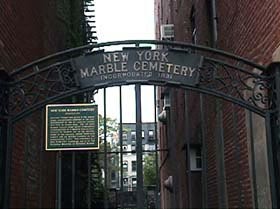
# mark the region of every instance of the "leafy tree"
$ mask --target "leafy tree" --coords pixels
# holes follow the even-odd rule
[[[144,172],[144,185],[147,186],[156,185],[156,162],[156,157],[154,152],[153,154],[147,155],[144,159],[144,164],[143,168]]]
[[[117,132],[118,128],[118,124],[116,119],[113,119],[109,117],[106,117],[106,136],[109,137],[107,136],[112,136],[113,134]],[[104,118],[100,113],[99,116],[99,137],[104,138]]]
[[[109,117],[106,117],[106,136],[107,140],[106,147],[107,152],[116,151],[117,147],[118,134],[118,124],[116,119],[113,119]],[[105,166],[105,161],[107,161],[107,171],[106,169],[107,175],[107,184],[110,185],[111,179],[111,173],[115,171],[116,172],[118,171],[119,163],[119,159],[118,155],[108,153],[106,159],[104,159],[104,154],[102,154],[98,155],[98,158],[100,167],[104,172]],[[104,122],[105,122],[104,118],[100,113],[99,115],[99,143],[100,141],[99,148],[99,152],[103,152],[105,151],[104,130]],[[115,139],[115,143],[113,142]],[[110,141],[111,138],[111,143]]]

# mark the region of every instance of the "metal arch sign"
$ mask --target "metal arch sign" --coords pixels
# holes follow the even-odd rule
[[[134,83],[139,82],[161,83],[166,84],[188,85],[193,86],[199,84],[199,68],[201,67],[203,58],[202,55],[186,53],[185,51],[173,50],[156,50],[136,48],[129,48],[121,51],[108,52],[98,51],[88,55],[78,57],[73,60],[73,67],[77,70],[79,85],[83,88],[93,86],[98,86],[114,84]]]

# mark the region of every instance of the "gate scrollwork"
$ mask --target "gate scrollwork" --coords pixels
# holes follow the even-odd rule
[[[254,69],[252,67],[248,69],[241,69],[233,65],[217,62],[219,61],[206,60],[200,70],[200,88],[206,89],[213,92],[213,94],[221,94],[227,97],[235,98],[234,99],[239,104],[243,103],[248,106],[251,105],[257,108],[264,110],[269,110],[272,106],[272,102],[270,98],[270,92],[273,91],[273,85],[272,85],[274,81],[273,77],[261,75],[257,73],[253,73]]]
[[[76,94],[95,89],[94,84],[84,89],[80,87],[76,69],[72,62],[72,58],[75,58],[96,52],[101,53],[105,51],[104,48],[116,45],[129,45],[134,44],[136,49],[142,45],[150,44],[159,48],[174,49],[179,49],[187,54],[191,53],[200,55],[204,58],[202,64],[199,69],[199,83],[195,86],[187,85],[183,84],[178,86],[203,93],[216,96],[240,105],[263,116],[268,111],[273,111],[275,101],[274,76],[264,73],[267,68],[254,63],[237,56],[218,50],[200,46],[177,42],[148,40],[137,41],[124,41],[103,43],[81,47],[56,54],[32,63],[15,71],[10,74],[12,81],[8,83],[9,88],[0,88],[0,99],[4,102],[7,95],[9,95],[9,104],[7,109],[7,103],[1,102],[0,108],[1,114],[8,111],[11,116],[19,117],[32,111],[42,107],[49,102],[54,102],[59,100]],[[138,81],[142,83],[158,85],[158,83],[155,83],[148,81]],[[110,80],[109,86],[119,85]],[[165,83],[161,83],[160,85],[168,85]]]
[[[31,107],[36,104],[53,97],[60,95],[67,94],[67,93],[77,89],[77,83],[75,78],[75,74],[70,62],[68,60],[67,62],[59,63],[41,69],[36,65],[37,73],[31,75],[23,78],[18,81],[13,83],[11,86],[9,96],[10,94],[9,103],[9,111],[14,112],[20,112]]]

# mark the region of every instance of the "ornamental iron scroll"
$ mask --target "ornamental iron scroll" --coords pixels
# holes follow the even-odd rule
[[[235,65],[230,64],[209,58],[204,60],[204,64],[200,70],[200,88],[206,91],[211,91],[213,95],[219,94],[222,97],[227,97],[227,99],[231,101],[234,100],[235,103],[240,104],[251,110],[252,107],[257,108],[264,111],[272,109],[272,101],[270,96],[273,86],[274,79],[270,76],[265,76],[260,74],[262,71],[255,69],[257,68],[252,67],[248,69],[241,68]]]
[[[110,42],[84,46],[65,51],[43,58],[14,71],[9,76],[13,79],[9,84],[9,114],[16,120],[33,111],[49,103],[54,103],[64,98],[86,92],[96,89],[110,86],[126,84],[131,84],[131,80],[129,83],[114,83],[114,81],[109,81],[96,87],[94,83],[85,87],[80,87],[79,77],[72,60],[85,55],[110,51],[110,47],[119,47],[139,49],[148,48],[152,48],[176,51],[188,54],[196,54],[203,57],[203,62],[199,69],[199,83],[195,85],[189,85],[185,83],[167,82],[155,82],[148,80],[134,80],[135,83],[159,85],[169,85],[186,89],[193,90],[203,93],[216,96],[240,105],[252,111],[264,116],[266,112],[274,111],[275,107],[275,89],[274,90],[275,76],[266,72],[266,67],[256,64],[238,56],[219,50],[201,46],[171,41],[143,40],[132,40],[130,41],[124,41]],[[0,108],[3,109],[3,102]]]
[[[12,83],[10,90],[9,107],[9,111],[14,112],[19,112],[32,108],[36,108],[36,106],[41,104],[42,102],[50,100],[54,98],[63,94],[67,95],[78,88],[73,69],[69,60],[59,63],[54,64],[40,69],[38,65],[33,66],[38,73],[33,73],[17,81]]]

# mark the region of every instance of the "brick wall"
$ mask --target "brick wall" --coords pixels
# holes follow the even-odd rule
[[[203,110],[205,115],[206,135],[206,147],[207,153],[206,157],[207,167],[207,201],[208,207],[213,208],[221,207],[221,202],[225,201],[227,207],[232,208],[238,207],[245,208],[249,208],[254,207],[251,170],[251,162],[250,141],[248,133],[248,121],[246,121],[245,109],[221,100],[217,101],[221,106],[220,110],[216,107],[217,102],[216,98],[209,96],[204,96],[204,103]],[[272,61],[272,55],[279,46],[280,42],[279,2],[275,0],[271,1],[263,1],[259,0],[254,2],[248,0],[240,1],[217,1],[216,5],[218,21],[218,37],[217,48],[231,52],[259,63],[266,65]],[[160,1],[156,1],[158,14],[157,31],[157,38],[159,38],[159,28],[160,24],[175,23],[175,41],[182,41],[191,42],[191,33],[190,14],[193,2],[195,8],[195,12],[197,32],[197,44],[211,46],[211,40],[210,1]],[[181,118],[184,113],[184,103],[182,94],[179,90],[173,95],[175,98],[172,104],[176,107],[174,113],[176,116],[174,121],[176,129],[175,139],[178,146],[176,150],[178,162],[186,161],[180,150],[182,144],[182,140],[185,140],[185,135],[181,130],[185,128],[186,122]],[[200,116],[198,107],[199,99],[196,94],[190,94],[191,101],[188,105],[190,109],[190,116],[192,123],[190,129],[190,133],[191,137],[196,137],[194,130],[201,125]],[[187,176],[184,172],[185,166],[178,170],[178,175],[181,182],[187,181],[180,185],[180,190],[186,191],[185,187],[188,185]],[[269,195],[263,198],[260,192],[258,198],[263,199],[258,201],[262,207],[270,205],[269,201],[263,201],[266,199],[270,199]],[[219,145],[219,127],[223,128],[222,138],[223,142],[222,149]],[[180,206],[188,205],[188,198],[180,198]],[[222,191],[226,191],[222,201],[219,193]],[[257,183],[267,186],[266,179]],[[219,121],[218,114],[219,110],[223,118]],[[220,176],[225,176],[224,182],[221,183]],[[266,163],[264,159],[263,161],[258,161],[258,164]],[[163,137],[163,142],[167,140],[164,135],[159,137]],[[260,139],[258,143],[263,143],[264,139]],[[265,165],[258,165],[258,167],[268,167]],[[220,160],[221,156],[223,159],[222,164]],[[221,148],[224,154],[220,154]],[[222,166],[224,170],[219,170]]]
[[[52,0],[48,1],[42,1],[32,0],[26,1],[4,0],[0,2],[0,67],[9,72],[21,66],[52,53],[59,51],[65,48],[65,29],[57,17],[57,1]],[[12,157],[10,181],[10,208],[55,208],[55,184],[55,153],[48,153],[44,152],[44,134],[42,124],[41,110],[13,124],[14,132],[12,152]]]
[[[248,0],[243,1],[217,1],[218,25],[218,41],[218,48],[220,48],[250,59],[258,63],[269,64],[271,61],[271,56],[280,43],[280,38],[279,7],[279,0],[264,1],[258,0],[253,3]]]
[[[54,0],[46,1],[40,1],[32,0],[24,2],[13,1],[7,0],[0,1],[0,27],[1,31],[0,36],[0,63],[6,70],[10,71],[15,68],[21,66],[44,56],[55,52],[61,50],[65,47],[65,42],[63,38],[64,34],[56,15],[56,4]]]

